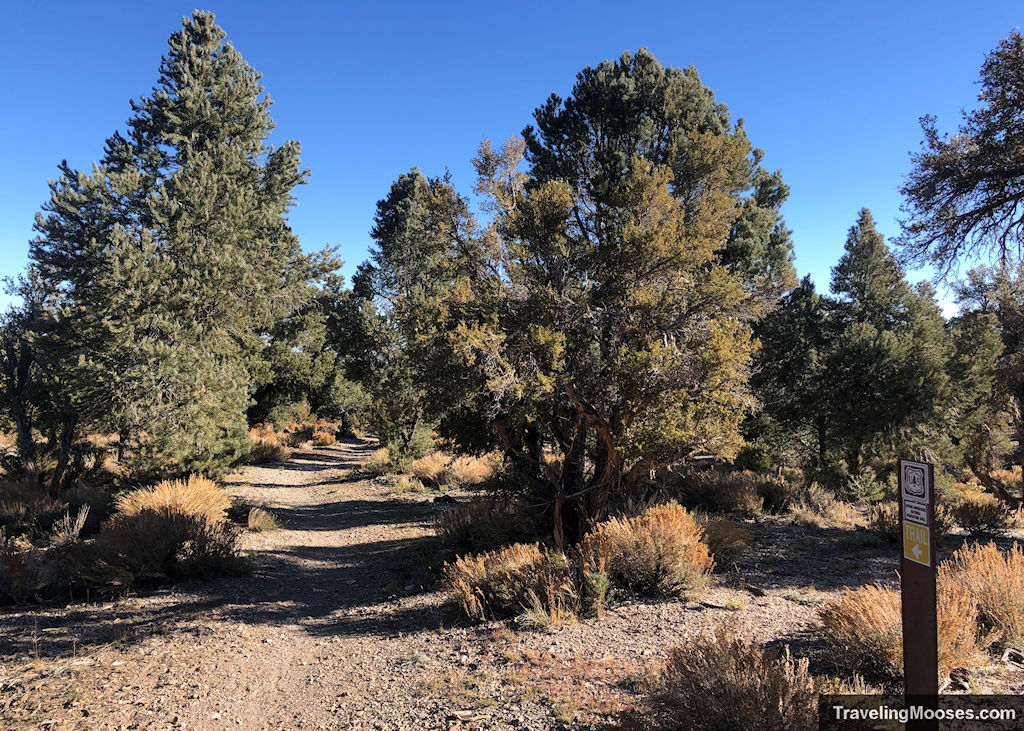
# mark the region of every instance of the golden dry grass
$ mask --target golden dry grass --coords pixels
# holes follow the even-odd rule
[[[412,474],[426,484],[434,486],[469,487],[479,485],[492,477],[496,469],[496,459],[495,455],[454,457],[442,451],[436,451],[414,461],[411,467]]]
[[[673,504],[651,507],[636,517],[616,518],[600,523],[580,543],[579,549],[584,566],[603,564],[612,584],[640,594],[663,596],[693,590],[703,585],[714,563],[705,544],[701,541],[702,529],[684,507]]]
[[[337,438],[333,432],[321,429],[319,429],[313,432],[312,437],[313,444],[317,446],[329,446],[337,444]]]
[[[259,532],[265,532],[279,529],[282,527],[280,522],[277,517],[267,510],[257,507],[253,507],[249,512],[247,518],[247,526],[250,531]]]
[[[664,666],[645,682],[645,694],[637,710],[627,716],[625,726],[631,729],[688,729],[693,731],[766,728],[797,731],[817,727],[817,699],[816,684],[805,659],[792,659],[788,649],[778,655],[739,635],[735,629],[724,626],[703,633],[690,642],[672,649]]]
[[[413,461],[411,469],[413,475],[425,483],[435,485],[440,485],[442,477],[445,473],[452,460],[451,456],[441,451],[436,451]]]
[[[360,467],[360,471],[369,475],[381,475],[388,474],[391,470],[391,459],[390,454],[387,448],[382,448],[373,452],[368,458]]]
[[[825,605],[821,613],[824,638],[831,648],[840,667],[870,677],[891,680],[901,679],[903,672],[903,657],[901,603],[899,591],[876,584],[846,591]],[[946,677],[953,667],[974,668],[984,661],[984,651],[994,639],[993,635],[979,636],[977,608],[968,590],[961,583],[951,580],[940,571],[937,609],[940,677]]]
[[[986,545],[974,544],[958,549],[943,568],[948,571],[950,578],[964,585],[977,604],[981,619],[985,625],[1001,633],[1003,641],[1008,644],[1020,643],[1024,638],[1024,553],[1018,543],[1004,554],[991,542]]]
[[[115,518],[122,518],[135,515],[145,510],[169,514],[171,513],[204,518],[210,525],[224,522],[231,503],[231,497],[214,482],[202,476],[193,475],[186,480],[163,481],[151,488],[145,488],[132,491],[120,497],[117,502]]]
[[[254,426],[249,430],[250,451],[246,458],[246,462],[257,465],[262,464],[286,462],[291,455],[291,435],[276,432],[271,424],[262,423]]]
[[[571,572],[564,556],[543,551],[537,544],[515,544],[507,547],[477,555],[464,556],[444,565],[442,584],[446,591],[456,599],[470,617],[478,619],[493,616],[514,616],[529,611],[550,611],[554,617],[568,611],[575,611],[576,594],[571,577]]]
[[[753,540],[753,534],[749,530],[726,518],[712,518],[702,521],[703,527],[702,540],[707,546],[716,564],[720,566],[732,563],[749,548]]]

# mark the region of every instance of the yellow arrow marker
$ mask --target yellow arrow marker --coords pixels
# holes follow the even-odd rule
[[[931,566],[930,531],[928,527],[904,522],[904,558],[926,566]]]

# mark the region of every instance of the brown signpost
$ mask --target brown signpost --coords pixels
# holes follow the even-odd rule
[[[937,700],[938,690],[938,673],[936,571],[936,542],[934,516],[934,471],[933,464],[900,459],[898,465],[901,554],[901,578],[905,692],[906,696],[929,696]]]

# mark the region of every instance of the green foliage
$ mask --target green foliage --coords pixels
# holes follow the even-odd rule
[[[1024,177],[1017,162],[1024,153],[1024,102],[1019,91],[1024,80],[1024,37],[1015,29],[985,60],[981,70],[978,108],[963,113],[964,119],[954,137],[939,135],[933,115],[922,118],[924,137],[921,152],[911,156],[914,166],[900,190],[906,198],[901,242],[904,258],[915,264],[933,263],[941,276],[951,274],[959,263],[990,255],[1002,267],[1012,268],[1021,262],[1024,228]]]
[[[171,38],[153,94],[134,101],[127,131],[108,138],[103,158],[87,173],[62,164],[30,247],[30,270],[19,286],[26,302],[42,302],[41,318],[59,351],[51,364],[69,384],[67,406],[85,427],[122,434],[122,447],[141,466],[216,474],[247,452],[246,413],[254,384],[281,383],[290,371],[311,380],[294,349],[312,294],[310,283],[337,265],[328,254],[304,255],[286,220],[294,187],[304,181],[297,141],[270,148],[265,144],[273,126],[259,77],[229,42],[210,13],[196,11]]]
[[[947,369],[954,350],[932,290],[924,284],[912,289],[877,231],[869,211],[863,210],[847,238],[844,254],[833,271],[831,298],[817,295],[809,278],[784,298],[780,307],[759,322],[757,332],[762,347],[757,355],[753,387],[764,408],[759,435],[775,442],[788,442],[796,457],[854,499],[878,499],[885,490],[872,474],[861,475],[865,465],[873,456],[887,459],[903,454],[948,452],[951,413],[948,408],[952,387]]]

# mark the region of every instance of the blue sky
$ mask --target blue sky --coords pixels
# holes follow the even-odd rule
[[[416,165],[429,175],[450,169],[457,187],[468,194],[474,179],[469,161],[483,137],[500,140],[521,130],[550,92],[567,93],[579,69],[646,45],[665,65],[694,66],[735,117],[743,117],[753,143],[766,151],[765,165],[781,169],[792,193],[783,211],[794,236],[798,269],[824,289],[858,209],[869,206],[887,237],[898,233],[899,183],[920,140],[919,116],[938,114],[940,129],[954,130],[962,108],[975,104],[978,73],[985,53],[1024,21],[1021,2],[700,3],[588,2],[451,3],[243,2],[206,2],[248,62],[263,74],[277,127],[272,143],[300,139],[311,182],[300,189],[290,223],[307,249],[338,244],[349,274],[365,257],[375,204],[398,174]],[[5,4],[5,41],[0,46],[0,133],[0,275],[14,275],[23,268],[33,220],[61,158],[84,169],[101,155],[103,140],[129,117],[129,100],[151,90],[168,37],[195,5],[181,2],[50,2]]]

